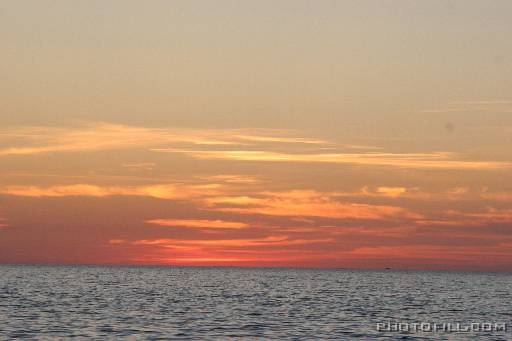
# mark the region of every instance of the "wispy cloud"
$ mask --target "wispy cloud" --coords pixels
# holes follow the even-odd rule
[[[423,113],[434,113],[432,114],[440,113],[438,114],[447,113],[483,113],[491,111],[493,112],[508,113],[512,113],[512,101],[508,100],[469,100],[465,101],[456,101],[448,103],[445,105],[438,108],[427,109],[420,111]]]
[[[232,138],[241,140],[259,142],[267,142],[288,143],[311,144],[318,144],[316,145],[326,144],[327,142],[323,140],[317,139],[286,137],[267,136],[249,135],[236,135]]]
[[[139,162],[137,163],[126,163],[122,165],[124,168],[135,171],[151,170],[155,167],[155,163],[153,162]]]
[[[31,186],[9,186],[0,188],[0,193],[17,196],[36,197],[56,197],[79,196],[104,197],[111,196],[143,196],[164,199],[187,199],[201,197],[208,195],[220,195],[224,193],[221,190],[221,185],[215,184],[197,185],[175,184],[154,185],[146,186],[100,186],[85,184],[76,184],[74,185],[48,186],[49,187]]]
[[[217,182],[233,184],[249,184],[258,183],[262,180],[259,177],[243,175],[231,174],[220,174],[222,175],[199,176],[199,179],[213,182]]]
[[[266,246],[266,247],[273,246],[296,245],[312,244],[330,242],[333,240],[328,238],[320,239],[310,239],[306,240],[302,239],[293,239],[285,235],[276,235],[257,238],[245,239],[195,239],[189,240],[165,238],[163,239],[137,240],[133,241],[115,240],[110,241],[111,244],[154,245],[169,248],[173,248],[182,246],[195,247],[211,247],[215,248],[224,247],[233,247]]]
[[[217,150],[194,150],[167,148],[151,149],[158,152],[182,153],[200,159],[216,159],[246,161],[283,162],[331,163],[376,166],[383,166],[403,168],[448,169],[479,170],[484,170],[507,169],[512,168],[512,162],[462,160],[457,158],[456,154],[448,152],[416,153],[382,153],[378,152],[368,153],[290,153],[267,151],[261,150],[257,151],[251,150],[225,150],[221,151]]]
[[[512,105],[512,101],[508,100],[472,100],[468,101],[457,101],[453,102],[454,104],[471,105]]]
[[[152,128],[103,123],[91,123],[86,125],[72,128],[36,127],[7,128],[0,130],[0,142],[9,147],[0,148],[0,156],[41,154],[45,153],[93,151],[123,149],[137,149],[184,154],[197,159],[209,159],[243,161],[326,163],[407,168],[479,170],[504,169],[512,168],[512,163],[501,161],[468,160],[461,155],[444,151],[436,151],[425,153],[389,153],[374,149],[378,147],[344,144],[337,145],[321,139],[292,136],[298,132],[266,129],[218,129]],[[142,163],[125,163],[124,167],[135,170],[152,169],[154,163],[144,162]],[[338,152],[344,149],[363,152]],[[326,154],[326,148],[334,151]]]
[[[235,145],[246,145],[256,143],[312,144],[316,145],[326,143],[322,140],[291,136],[294,132],[289,131],[266,129],[202,129],[180,128],[151,128],[105,123],[90,123],[82,126],[65,128],[53,127],[30,127],[8,128],[0,130],[0,141],[7,141],[9,146],[0,149],[0,156],[13,155],[28,155],[45,153],[64,152],[91,151],[130,148],[146,148],[151,146],[182,145],[208,145],[212,146]]]
[[[203,220],[194,219],[154,219],[146,221],[147,223],[156,225],[174,227],[198,228],[201,229],[207,228],[222,229],[239,229],[248,227],[248,224],[240,222],[220,220],[208,220],[202,219]]]
[[[281,262],[303,260],[309,260],[323,256],[317,251],[303,248],[307,247],[313,247],[334,242],[333,238],[294,238],[284,234],[278,235],[264,235],[259,237],[222,239],[207,239],[203,238],[191,239],[164,238],[160,239],[141,239],[135,240],[113,239],[108,242],[113,246],[121,249],[125,247],[142,249],[141,256],[131,261],[145,263],[175,263],[179,264],[194,263],[220,263],[245,262]]]
[[[465,212],[454,210],[448,210],[441,213],[439,218],[425,219],[420,219],[414,223],[420,226],[443,226],[450,227],[448,226],[465,228],[470,227],[484,227],[499,224],[505,224],[509,225],[512,224],[512,209],[501,209],[490,207],[488,207],[483,210]],[[483,237],[490,234],[487,233],[481,237]],[[464,231],[459,231],[460,235]]]
[[[470,188],[466,187],[455,187],[440,191],[437,192],[431,191],[417,187],[400,187],[380,186],[371,188],[365,186],[358,191],[350,192],[336,192],[336,195],[342,197],[361,197],[394,198],[394,199],[401,198],[424,200],[460,200],[466,198],[471,198]]]
[[[403,187],[378,187],[376,190],[377,193],[385,196],[392,197],[399,197],[403,195],[407,192],[407,188]]]
[[[295,190],[297,191],[277,192],[266,192],[262,193],[257,197],[235,197],[231,198],[221,197],[220,198],[214,197],[207,199],[207,203],[210,205],[209,209],[217,211],[244,214],[257,214],[275,216],[312,217],[320,217],[342,219],[365,219],[369,220],[382,219],[388,219],[394,217],[421,219],[421,215],[410,211],[404,208],[390,205],[375,205],[345,202],[340,202],[334,199],[337,193],[325,193],[307,190]],[[236,206],[226,207],[224,204],[233,204]]]
[[[512,209],[500,209],[491,207],[487,207],[485,211],[469,212],[463,212],[451,210],[446,212],[448,215],[463,218],[467,218],[471,221],[479,221],[483,224],[494,223],[503,223],[512,224]]]
[[[99,197],[119,195],[134,196],[147,196],[165,199],[171,199],[179,197],[199,197],[208,205],[220,204],[247,205],[257,205],[263,203],[262,198],[271,192],[253,192],[253,195],[237,195],[237,193],[251,191],[260,187],[248,187],[248,185],[257,184],[261,181],[258,177],[238,175],[196,176],[191,183],[166,183],[153,185],[135,186],[103,186],[83,183],[64,185],[42,186],[28,185],[17,185],[0,187],[0,194],[34,197],[94,196]],[[451,200],[455,199],[460,200],[466,197],[472,197],[495,201],[509,201],[512,197],[512,193],[506,192],[471,192],[468,187],[458,187],[450,188],[440,192],[430,192],[418,187],[400,187],[382,186],[372,187],[364,186],[358,190],[343,192],[338,191],[328,192],[316,192],[312,190],[289,190],[288,193],[316,193],[334,198],[363,198],[367,197],[384,198],[397,198]],[[105,177],[109,180],[119,180],[119,177]],[[48,176],[55,177],[64,177],[63,175],[56,174]],[[141,180],[146,180],[149,178],[133,178],[128,179]],[[33,177],[37,175],[28,173],[26,177]],[[79,178],[86,178],[86,176],[75,176]]]

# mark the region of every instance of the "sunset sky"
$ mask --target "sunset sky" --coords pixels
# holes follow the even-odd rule
[[[445,1],[359,0],[197,1],[3,0],[0,9],[0,263],[62,263],[203,265],[504,270],[512,271],[512,1]]]

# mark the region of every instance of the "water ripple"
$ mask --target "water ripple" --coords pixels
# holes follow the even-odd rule
[[[308,340],[312,339],[339,340],[353,339],[358,340],[511,340],[511,332],[470,333],[383,333],[376,330],[376,322],[436,322],[441,323],[502,322],[510,324],[511,316],[512,278],[511,274],[438,272],[267,269],[165,267],[24,266],[0,266],[0,339],[65,339],[102,340],[106,339],[149,340],[175,339],[180,340],[215,339],[256,340],[266,339],[285,340]]]

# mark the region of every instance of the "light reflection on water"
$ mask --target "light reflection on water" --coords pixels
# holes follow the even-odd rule
[[[342,270],[253,269],[206,267],[106,267],[82,266],[0,266],[0,339],[66,339],[74,337],[80,339],[163,339],[203,340],[222,339],[293,339],[380,340],[412,339],[487,340],[512,340],[512,274],[488,273]],[[377,322],[506,322],[509,332],[464,334],[458,333],[383,333],[376,330]]]

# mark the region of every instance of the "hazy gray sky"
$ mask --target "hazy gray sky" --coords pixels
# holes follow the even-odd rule
[[[0,36],[2,46],[0,106],[3,124],[61,124],[77,120],[112,121],[120,123],[166,124],[192,126],[244,127],[249,126],[339,129],[363,118],[378,119],[383,116],[397,125],[410,115],[421,118],[422,110],[446,110],[454,102],[511,100],[512,96],[512,42],[510,38],[512,3],[508,1],[140,1],[4,1],[0,2]]]

